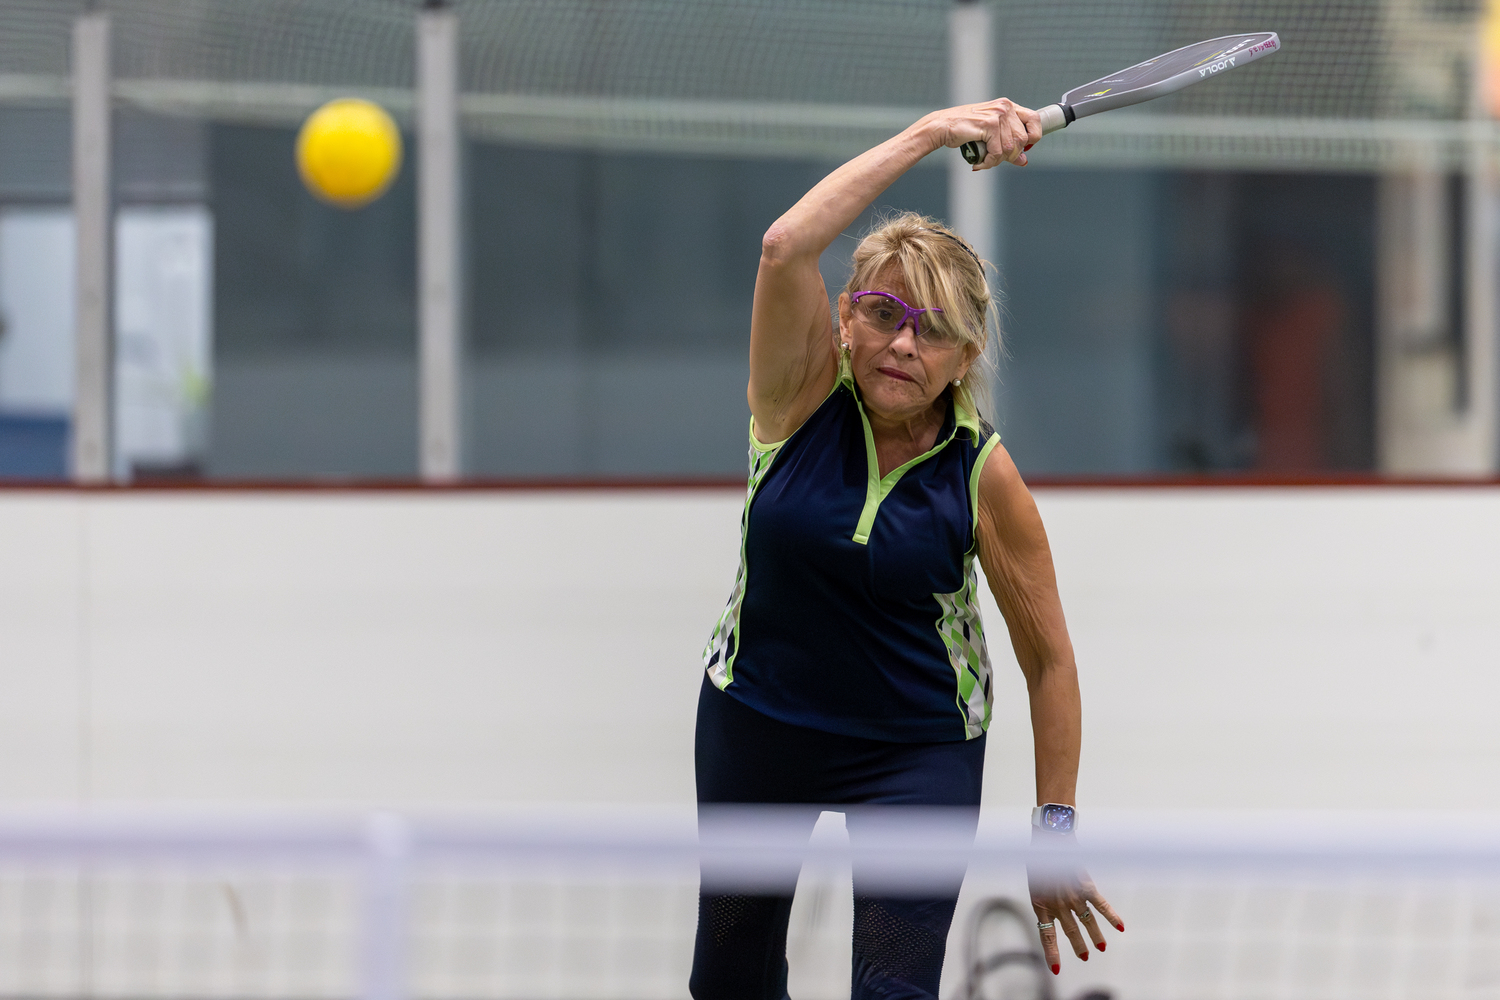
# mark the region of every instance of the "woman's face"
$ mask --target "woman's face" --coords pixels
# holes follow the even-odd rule
[[[839,339],[849,345],[850,364],[866,409],[888,419],[911,418],[932,407],[946,386],[965,375],[976,353],[972,345],[952,336],[943,336],[940,329],[918,337],[914,321],[908,321],[893,333],[881,332],[865,310],[846,293],[839,298]],[[893,268],[881,273],[868,289],[888,293],[915,309],[928,305],[914,301],[900,270]],[[954,323],[938,318],[937,323],[951,330]]]

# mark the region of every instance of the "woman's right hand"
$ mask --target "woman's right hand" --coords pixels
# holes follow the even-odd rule
[[[1043,136],[1038,111],[1018,105],[1004,97],[984,103],[959,106],[932,113],[924,120],[942,146],[956,148],[968,142],[979,140],[985,142],[987,149],[986,158],[974,166],[974,170],[989,169],[1006,161],[1022,167],[1027,163],[1026,150]]]

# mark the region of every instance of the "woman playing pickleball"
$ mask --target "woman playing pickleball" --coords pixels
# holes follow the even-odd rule
[[[821,808],[843,809],[852,839],[860,837],[863,805],[955,807],[976,823],[992,688],[974,564],[978,562],[1004,615],[1028,688],[1035,745],[1038,807],[1035,836],[1066,842],[1071,836],[1081,730],[1079,686],[1047,539],[1035,504],[1009,456],[977,409],[974,389],[995,311],[982,264],[967,243],[936,221],[907,213],[870,231],[853,253],[853,272],[832,317],[818,263],[821,254],[890,184],[932,152],[983,139],[989,154],[975,169],[1026,163],[1025,148],[1041,136],[1037,113],[1004,100],[938,111],[826,176],[765,233],[754,297],[750,339],[750,472],[739,569],[730,600],[708,644],[695,735],[699,807],[749,803],[795,807],[810,830]],[[691,985],[696,1000],[779,1000],[786,995],[785,944],[794,875],[783,893],[702,895]],[[862,892],[856,871],[853,976],[854,997],[935,997],[961,874],[944,890],[919,899]],[[1097,913],[1123,930],[1122,922],[1080,869],[1033,880],[1032,892],[1047,962],[1058,971],[1058,925],[1080,959],[1106,946]]]

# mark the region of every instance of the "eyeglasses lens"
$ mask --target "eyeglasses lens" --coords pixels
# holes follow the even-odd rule
[[[907,310],[902,304],[887,296],[881,295],[867,295],[858,300],[865,318],[874,328],[883,333],[893,333],[906,318]]]
[[[940,309],[909,310],[902,302],[890,296],[879,294],[867,294],[858,299],[857,304],[866,322],[883,334],[893,334],[910,320],[915,322],[915,332],[921,337],[938,331],[934,314],[941,313]]]

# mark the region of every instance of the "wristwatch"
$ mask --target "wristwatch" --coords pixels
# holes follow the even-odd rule
[[[1033,808],[1031,824],[1034,829],[1060,835],[1070,835],[1076,832],[1076,809],[1071,805],[1048,803]]]

